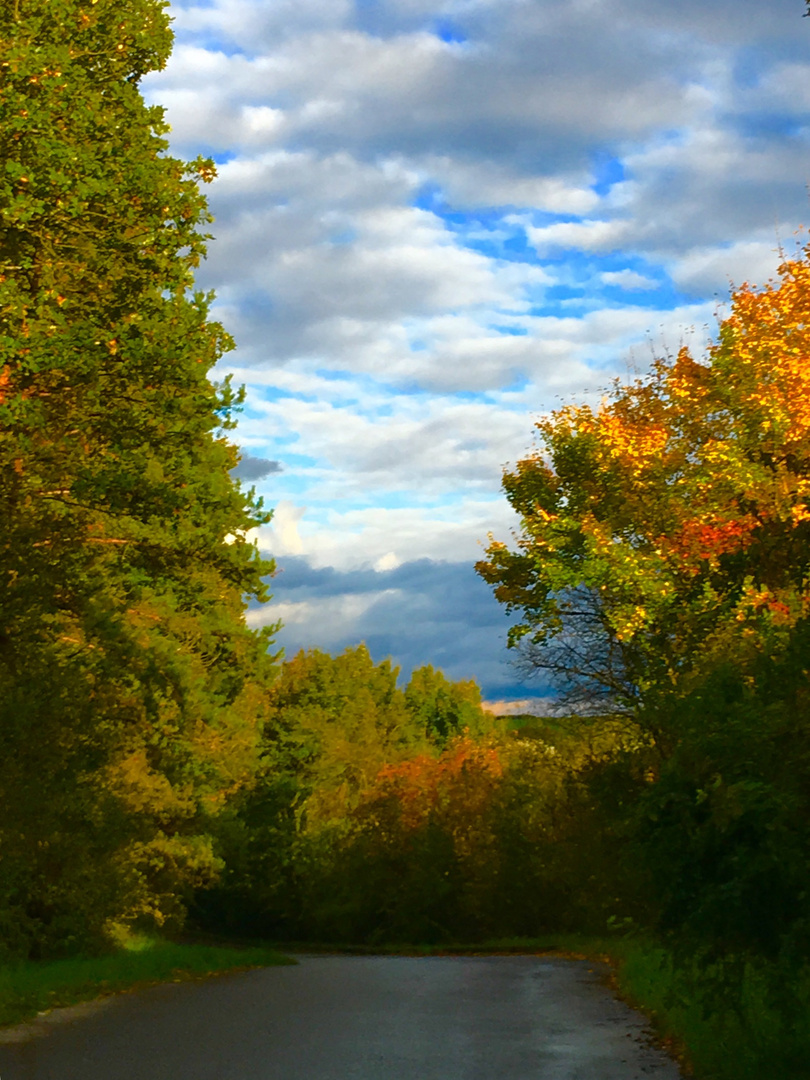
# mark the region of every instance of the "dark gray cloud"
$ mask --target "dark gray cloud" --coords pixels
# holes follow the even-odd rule
[[[430,663],[442,669],[452,679],[476,678],[488,699],[542,695],[548,692],[543,686],[520,679],[512,665],[512,656],[505,644],[510,620],[469,563],[418,559],[386,571],[363,569],[341,571],[331,567],[316,568],[304,557],[281,557],[277,574],[270,583],[273,599],[267,610],[268,621],[276,613],[288,621],[276,639],[289,657],[302,648],[321,648],[333,653],[364,640],[377,662],[390,655],[406,679],[413,668]]]
[[[279,461],[258,457],[242,452],[239,463],[232,471],[232,475],[240,479],[248,481],[260,480],[272,474],[281,472],[283,467]]]

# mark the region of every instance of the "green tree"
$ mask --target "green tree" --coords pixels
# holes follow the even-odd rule
[[[363,643],[334,657],[317,649],[302,651],[282,666],[278,680],[269,693],[269,713],[265,738],[267,758],[276,757],[279,772],[295,772],[300,788],[298,811],[306,828],[343,820],[386,763],[402,758],[410,750],[425,743],[425,734],[413,723],[402,692],[397,686],[398,669],[387,659],[376,665]]]
[[[462,734],[466,728],[475,735],[491,728],[493,718],[482,708],[480,688],[474,680],[451,682],[441,671],[427,665],[413,671],[405,692],[405,704],[413,719],[429,738],[443,746],[453,737]]]
[[[413,724],[397,681],[398,671],[388,659],[376,665],[363,643],[334,657],[318,649],[303,650],[281,665],[278,678],[267,693],[261,765],[255,782],[237,798],[218,824],[217,834],[226,869],[221,885],[198,892],[195,916],[211,928],[252,927],[256,933],[301,936],[331,861],[337,844],[352,829],[351,814],[386,763],[402,759],[412,747],[428,747],[426,736]]]
[[[430,666],[416,670],[404,692],[397,685],[398,669],[388,660],[375,664],[365,644],[333,656],[316,649],[303,651],[281,665],[278,679],[268,693],[262,769],[255,784],[238,798],[218,826],[219,845],[227,868],[221,884],[198,894],[195,913],[208,927],[251,927],[256,934],[341,936],[367,932],[366,908],[379,906],[381,889],[396,890],[402,883],[392,882],[385,853],[378,861],[373,842],[369,847],[369,800],[377,806],[380,789],[393,768],[432,776],[446,746],[467,730],[467,748],[476,747],[470,736],[490,731],[493,718],[481,708],[479,687],[473,682],[452,683]],[[432,873],[444,872],[423,862],[412,882],[416,895]],[[447,851],[448,839],[438,829],[426,841],[426,850]],[[447,881],[434,882],[441,894],[447,893]],[[368,875],[357,869],[368,862]]]
[[[16,0],[0,8],[0,445],[0,831],[0,916],[20,948],[59,948],[97,937],[112,918],[149,917],[160,921],[181,911],[183,890],[217,872],[204,821],[253,771],[269,664],[267,631],[250,633],[243,620],[246,597],[268,598],[261,578],[271,570],[244,535],[268,516],[229,476],[238,454],[225,435],[241,397],[208,377],[211,367],[232,344],[220,325],[206,319],[211,298],[193,290],[193,271],[205,251],[206,202],[197,185],[215,175],[211,161],[182,162],[168,155],[162,109],[145,105],[137,86],[142,75],[164,66],[172,43],[165,3],[154,0]]]

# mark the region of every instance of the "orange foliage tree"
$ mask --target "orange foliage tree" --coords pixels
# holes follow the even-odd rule
[[[453,739],[439,756],[424,753],[384,766],[352,816],[352,830],[337,856],[329,883],[329,894],[338,900],[324,902],[325,893],[312,905],[327,935],[347,936],[376,940],[443,940],[479,934],[491,904],[498,857],[494,812],[505,769],[496,743],[463,735]]]
[[[440,818],[449,829],[458,848],[468,849],[471,835],[486,810],[494,789],[503,775],[503,767],[497,747],[492,743],[478,742],[466,734],[453,741],[439,757],[422,754],[382,768],[367,799],[367,806],[371,807],[392,799],[396,801],[401,822],[406,829],[418,828],[430,818]]]

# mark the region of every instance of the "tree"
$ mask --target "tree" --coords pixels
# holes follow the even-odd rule
[[[206,202],[197,185],[215,176],[211,161],[182,162],[168,155],[162,109],[145,105],[137,86],[143,74],[164,66],[172,43],[165,4],[157,0],[15,0],[0,11],[0,138],[5,166],[0,178],[0,753],[5,764],[0,781],[0,916],[23,948],[56,948],[96,937],[111,919],[144,916],[160,921],[181,910],[182,890],[217,871],[204,821],[254,770],[268,660],[269,631],[251,633],[243,622],[246,596],[268,599],[262,579],[271,569],[244,535],[268,516],[229,476],[238,454],[225,437],[241,395],[208,379],[210,368],[232,343],[220,325],[207,320],[211,297],[193,291],[193,271],[205,251]]]
[[[193,913],[203,925],[216,930],[251,927],[256,934],[301,936],[310,911],[306,893],[319,888],[337,844],[350,828],[350,815],[385,764],[402,758],[410,748],[427,746],[425,735],[412,722],[397,684],[398,671],[388,659],[376,665],[364,644],[333,657],[318,649],[303,650],[280,666],[277,680],[266,692],[260,766],[252,784],[242,791],[216,825],[218,848],[226,867],[221,883],[198,892]]]
[[[523,520],[514,550],[494,541],[478,569],[502,601],[523,615],[512,642],[528,641],[531,661],[556,669],[586,693],[607,694],[645,727],[652,752],[642,745],[592,786],[588,797],[614,825],[649,888],[647,917],[653,926],[719,969],[739,997],[747,957],[767,958],[772,998],[781,1012],[810,949],[807,804],[810,599],[810,247],[780,265],[779,279],[758,290],[745,284],[732,295],[731,312],[700,363],[684,349],[673,360],[658,360],[649,376],[628,386],[616,385],[597,409],[573,405],[553,413],[538,425],[542,446],[503,479],[508,495]],[[620,796],[613,814],[599,791],[606,776]],[[564,663],[571,642],[575,661]]]
[[[299,786],[298,811],[305,829],[342,821],[365,789],[371,785],[381,767],[425,743],[425,733],[415,724],[406,708],[404,695],[397,687],[398,670],[389,659],[375,665],[366,646],[362,644],[333,657],[319,649],[303,650],[281,667],[280,676],[270,692],[268,719],[265,731],[265,758],[274,762],[272,772],[295,774]]]
[[[477,568],[501,601],[524,617],[512,631],[511,644],[527,641],[534,662],[548,665],[634,709],[676,686],[685,688],[730,655],[741,663],[782,640],[808,612],[810,550],[810,376],[810,261],[807,251],[781,265],[778,281],[758,291],[745,284],[733,294],[731,312],[701,363],[683,349],[674,360],[657,360],[650,375],[628,386],[616,385],[598,408],[573,404],[550,414],[537,425],[541,446],[503,478],[507,496],[523,520],[514,550],[494,540]],[[591,638],[586,663],[565,665],[560,648],[576,647],[584,626]]]
[[[441,746],[445,746],[450,739],[461,734],[467,729],[475,733],[480,733],[492,726],[492,717],[482,708],[480,688],[474,680],[450,682],[440,670],[433,669],[432,665],[426,665],[413,671],[405,692],[405,705],[414,720],[427,736]]]
[[[199,892],[194,913],[208,928],[251,927],[253,933],[301,937],[364,934],[377,919],[362,913],[379,907],[381,892],[419,893],[433,874],[444,874],[432,858],[442,852],[453,860],[453,842],[447,821],[457,821],[459,834],[484,827],[476,815],[483,805],[475,785],[494,760],[490,748],[478,747],[472,736],[491,732],[493,718],[481,708],[479,687],[473,682],[452,683],[430,666],[415,670],[404,692],[397,685],[398,670],[388,659],[376,664],[363,643],[334,657],[318,649],[303,650],[283,665],[269,693],[261,769],[253,786],[242,793],[218,823],[219,849],[227,866],[221,884]],[[397,820],[401,802],[414,810],[419,827],[441,803],[443,813],[426,829],[423,854],[393,859],[394,867],[419,865],[406,888],[387,858],[401,837],[411,844],[413,830],[407,812],[404,831],[376,846],[368,808],[384,803]],[[434,883],[442,896],[450,895],[444,878]]]

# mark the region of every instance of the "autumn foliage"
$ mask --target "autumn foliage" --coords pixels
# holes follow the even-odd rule
[[[575,630],[576,615],[585,596],[592,619],[621,661],[627,700],[709,666],[716,652],[761,640],[769,627],[789,627],[807,615],[810,530],[810,261],[806,253],[781,264],[779,281],[759,290],[746,285],[733,294],[730,314],[704,358],[696,361],[685,347],[674,359],[657,360],[650,375],[630,385],[616,385],[599,406],[569,405],[538,422],[539,448],[504,477],[505,490],[524,522],[515,549],[495,540],[477,569],[504,604],[524,614],[512,637],[540,647],[532,655],[542,663],[542,647]]]
[[[493,539],[477,570],[519,620],[510,633],[524,664],[557,684],[575,707],[564,719],[500,721],[484,708],[478,686],[424,665],[400,688],[397,668],[360,646],[333,657],[312,648],[279,665],[268,652],[273,630],[251,631],[244,622],[247,600],[264,601],[271,570],[245,535],[269,517],[230,475],[239,457],[228,436],[241,395],[208,375],[232,343],[193,284],[209,218],[200,185],[214,178],[213,163],[169,157],[162,110],[144,104],[137,82],[165,63],[172,40],[165,5],[155,0],[21,0],[0,8],[0,614],[0,961],[104,948],[123,926],[178,927],[188,911],[208,931],[332,942],[449,942],[621,927],[664,943],[739,1020],[754,971],[762,1001],[804,1051],[784,1051],[781,1037],[758,1047],[768,1076],[806,1076],[806,1007],[790,989],[810,982],[810,248],[784,261],[772,284],[737,289],[715,342],[699,358],[684,348],[629,385],[615,384],[599,405],[569,404],[537,423],[538,448],[504,475],[504,488],[522,523],[513,544]]]
[[[465,833],[475,821],[481,817],[490,799],[494,788],[503,775],[503,765],[496,746],[482,744],[466,735],[451,744],[439,758],[422,755],[382,768],[365,798],[367,813],[374,805],[392,801],[396,803],[401,823],[405,829],[418,828],[431,818],[451,819],[450,831],[459,844],[463,844]]]

